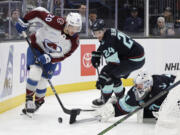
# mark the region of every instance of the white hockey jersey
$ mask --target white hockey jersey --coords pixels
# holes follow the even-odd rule
[[[43,27],[42,27],[35,32],[37,33],[32,34],[30,37],[32,46],[37,49],[43,54],[44,53],[50,54],[52,58],[51,62],[58,62],[63,60],[67,57],[71,55],[77,48],[79,45],[79,38],[77,34],[73,36],[70,36],[64,33],[63,29],[64,29],[66,22],[64,18],[57,16],[55,16],[44,10],[39,10],[39,8],[38,8],[34,10],[25,15],[24,20],[24,21],[31,22],[29,23],[36,21],[34,22],[39,22],[43,24]]]

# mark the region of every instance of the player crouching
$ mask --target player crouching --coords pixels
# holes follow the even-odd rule
[[[16,24],[16,28],[19,33],[21,33],[27,29],[28,24],[34,21],[39,22],[44,26],[36,31],[36,33],[30,36],[31,42],[31,47],[28,48],[27,53],[27,67],[29,70],[29,75],[27,79],[26,92],[26,102],[24,111],[30,113],[34,113],[45,101],[44,99],[46,91],[48,80],[52,78],[58,62],[60,62],[71,55],[77,48],[79,45],[79,37],[77,33],[81,31],[82,23],[80,14],[76,13],[69,13],[66,18],[66,21],[64,18],[50,14],[47,10],[41,7],[38,7],[33,10],[25,15],[25,17]],[[33,99],[34,94],[35,96],[35,103]]]
[[[138,107],[145,103],[151,99],[162,91],[169,87],[174,81],[175,80],[175,76],[171,75],[149,75],[147,72],[143,71],[139,73],[134,80],[135,84],[122,99],[117,100],[112,98],[103,106],[95,111],[94,116],[98,118],[101,121],[106,121],[110,118],[112,117],[116,117],[127,114],[133,111]],[[167,94],[166,94],[155,101],[151,104],[144,109],[146,109],[152,112],[155,111],[155,112],[158,111],[162,103],[167,96]]]

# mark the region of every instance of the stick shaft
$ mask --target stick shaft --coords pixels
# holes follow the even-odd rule
[[[180,84],[180,80],[178,81],[172,85],[170,86],[165,90],[161,92],[157,95],[145,103],[144,105],[140,106],[132,112],[129,113],[125,116],[110,126],[99,133],[98,135],[103,135],[110,130],[116,126],[124,121],[137,112],[142,109],[146,107],[158,99],[166,94],[172,89],[178,85]]]

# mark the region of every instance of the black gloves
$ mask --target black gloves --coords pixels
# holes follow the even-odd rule
[[[99,76],[99,77],[96,83],[96,88],[101,90],[102,89],[103,89],[105,85],[111,85],[113,83],[113,79],[105,72],[102,72]]]
[[[100,64],[101,52],[95,51],[92,52],[92,57],[91,62],[94,68],[95,66],[95,68],[99,67]]]

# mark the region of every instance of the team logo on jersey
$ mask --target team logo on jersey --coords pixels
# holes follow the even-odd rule
[[[57,24],[58,23],[62,25],[65,23],[63,18],[58,18],[57,20]]]
[[[50,41],[51,40],[45,39],[43,43],[45,50],[47,53],[58,53],[62,52],[62,48],[55,43]]]

